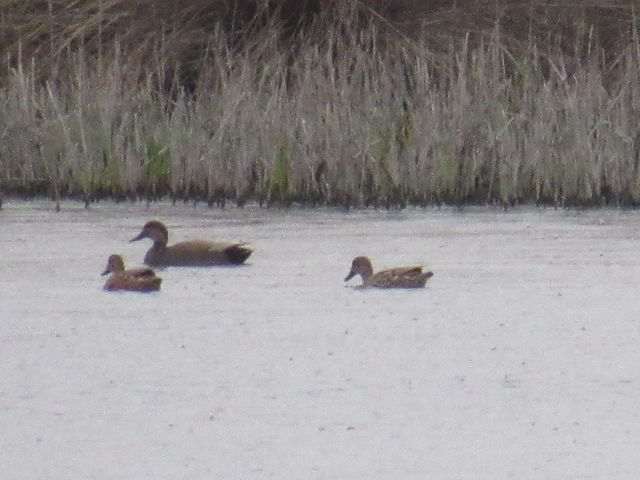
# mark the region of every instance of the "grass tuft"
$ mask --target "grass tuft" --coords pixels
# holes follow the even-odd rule
[[[633,2],[582,1],[560,4],[541,1],[496,3],[487,1],[419,2],[415,0],[234,2],[85,0],[78,2],[0,0],[0,44],[6,53],[0,68],[0,190],[5,195],[49,195],[58,202],[65,197],[80,197],[86,205],[103,198],[141,198],[151,201],[161,197],[224,206],[228,200],[243,206],[248,200],[268,205],[321,204],[401,208],[407,205],[466,204],[638,205],[640,201],[640,57],[639,12]]]

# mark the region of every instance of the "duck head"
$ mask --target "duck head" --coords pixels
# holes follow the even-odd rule
[[[372,276],[373,272],[372,265],[369,259],[365,256],[359,256],[353,259],[350,271],[344,280],[347,281],[354,277],[355,275],[360,274],[363,279],[366,279]]]
[[[121,256],[116,254],[114,254],[109,256],[107,265],[105,269],[101,275],[106,275],[110,273],[116,273],[121,272],[125,269],[123,260]]]
[[[143,228],[141,232],[135,237],[129,241],[132,242],[140,240],[144,238],[148,238],[153,239],[154,243],[159,244],[166,245],[168,241],[168,231],[165,225],[161,222],[153,220],[146,223]]]

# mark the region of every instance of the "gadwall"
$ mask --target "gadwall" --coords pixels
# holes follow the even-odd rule
[[[102,275],[106,275],[111,273],[104,286],[104,290],[122,290],[146,292],[154,291],[158,291],[162,282],[162,278],[156,276],[153,270],[145,267],[126,270],[124,264],[122,257],[114,254],[109,256],[107,266]]]
[[[193,240],[180,242],[167,247],[168,239],[168,230],[164,224],[154,220],[146,223],[140,234],[129,241],[133,242],[145,238],[153,239],[153,245],[147,252],[144,258],[144,263],[151,266],[202,266],[225,265],[240,265],[252,254],[252,249],[246,247],[242,244],[225,243],[202,240]]]
[[[351,269],[344,281],[348,281],[357,274],[361,275],[363,282],[361,287],[396,288],[421,288],[425,286],[426,282],[433,274],[431,271],[423,272],[421,266],[405,267],[400,267],[381,271],[374,274],[371,262],[366,256],[358,256],[352,262]]]

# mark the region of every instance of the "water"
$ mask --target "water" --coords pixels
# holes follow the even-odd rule
[[[636,479],[640,464],[634,448],[640,440],[637,409],[640,399],[639,378],[638,213],[607,210],[585,212],[532,209],[506,213],[482,209],[344,213],[328,210],[209,209],[166,205],[99,205],[87,210],[70,202],[57,214],[49,202],[6,202],[0,216],[1,273],[0,358],[4,373],[0,388],[0,462],[11,478],[154,479],[345,479],[349,478],[404,479],[447,478]],[[101,272],[110,253],[122,253],[128,266],[139,265],[150,242],[127,243],[153,217],[168,223],[171,242],[193,237],[246,241],[256,250],[246,266],[235,268],[172,268],[158,271],[164,279],[162,292],[150,294],[103,292]],[[353,256],[368,254],[376,268],[421,264],[436,272],[425,290],[396,291],[358,290],[343,284]]]

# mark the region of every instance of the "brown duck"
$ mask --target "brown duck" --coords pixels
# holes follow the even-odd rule
[[[147,252],[144,258],[144,263],[150,266],[202,266],[225,265],[240,265],[252,254],[252,249],[246,247],[242,244],[226,243],[203,240],[196,240],[184,241],[168,246],[168,230],[164,224],[154,220],[146,223],[140,234],[129,241],[133,242],[145,238],[153,239],[153,245]]]
[[[363,282],[361,287],[394,288],[420,288],[425,287],[426,281],[434,275],[431,271],[423,272],[421,266],[405,267],[400,267],[381,271],[374,274],[371,262],[366,256],[358,256],[352,262],[351,269],[344,281],[348,281],[357,274],[361,275]]]
[[[109,256],[107,266],[102,275],[106,275],[111,273],[111,275],[107,280],[103,288],[106,290],[122,290],[146,292],[154,291],[158,291],[162,282],[162,278],[156,276],[153,270],[147,267],[125,270],[124,263],[122,257],[114,254]]]

